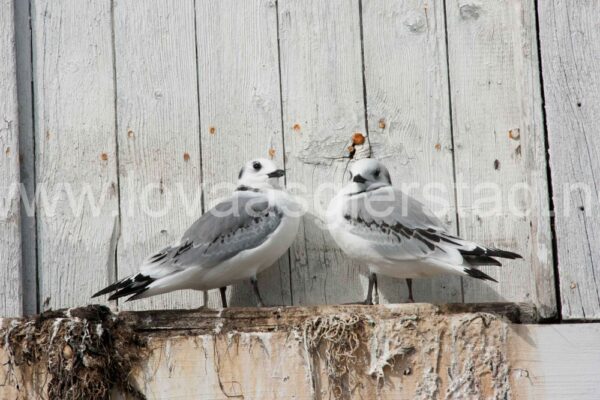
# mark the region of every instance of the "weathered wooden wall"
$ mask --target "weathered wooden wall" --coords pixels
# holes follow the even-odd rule
[[[10,218],[0,219],[0,261],[8,267],[0,271],[3,296],[0,315],[16,315],[44,309],[88,304],[90,294],[117,278],[132,273],[148,253],[175,240],[190,223],[225,194],[222,182],[234,183],[241,164],[253,157],[271,157],[287,170],[287,185],[305,185],[309,213],[303,219],[297,241],[286,255],[259,279],[268,304],[307,304],[349,302],[362,298],[365,290],[364,266],[348,261],[322,228],[322,209],[344,181],[348,141],[354,132],[369,136],[363,153],[382,159],[390,168],[395,184],[416,184],[410,192],[422,197],[426,183],[440,184],[445,207],[429,202],[452,230],[465,237],[523,253],[524,260],[510,262],[503,268],[485,268],[500,284],[446,277],[416,282],[415,299],[426,302],[526,301],[538,305],[542,317],[584,318],[600,318],[597,272],[598,210],[561,201],[570,185],[582,182],[592,189],[593,205],[598,205],[593,168],[598,147],[593,116],[598,115],[598,47],[600,10],[593,2],[513,0],[474,2],[459,0],[334,0],[330,1],[268,0],[229,1],[5,0],[1,2],[2,117],[8,129],[1,129],[1,186],[22,182],[29,199],[40,192],[32,213],[28,204],[10,203]],[[218,304],[216,293],[182,292],[132,304],[132,308],[184,308]],[[490,204],[478,200],[486,194],[475,187],[481,182],[497,185],[503,192],[503,211],[489,215]],[[381,278],[382,302],[402,302],[406,296],[405,282]],[[229,293],[233,304],[250,305],[254,301],[245,282]],[[331,185],[330,190],[315,192],[323,181]],[[516,199],[517,211],[506,208],[509,199]],[[550,212],[556,210],[554,239]],[[73,214],[69,197],[74,197],[78,212]],[[530,187],[529,195],[518,189],[521,184]],[[151,207],[142,210],[141,199]]]

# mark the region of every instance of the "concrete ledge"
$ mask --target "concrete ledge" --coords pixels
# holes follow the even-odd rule
[[[518,304],[446,305],[403,304],[399,305],[361,306],[284,307],[280,308],[133,312],[123,312],[110,319],[122,322],[147,341],[148,354],[133,369],[131,380],[148,399],[222,399],[233,398],[256,399],[325,399],[334,398],[425,399],[594,398],[600,391],[597,371],[600,364],[600,324],[564,325],[525,325],[514,323],[535,320],[537,314],[531,306]],[[19,366],[16,374],[8,369],[6,345],[0,352],[0,384],[0,398],[44,398],[49,380],[45,364]],[[104,318],[105,309],[89,307],[53,312],[44,316],[47,326],[76,322],[97,326]],[[28,320],[3,320],[4,338],[9,328]],[[71,358],[86,357],[85,350],[75,351]],[[102,330],[95,328],[88,331],[91,336]]]

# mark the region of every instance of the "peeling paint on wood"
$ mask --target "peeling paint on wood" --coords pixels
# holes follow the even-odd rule
[[[423,304],[371,306],[331,306],[303,308],[232,309],[222,313],[210,310],[158,312],[124,312],[117,315],[147,339],[152,354],[132,375],[137,387],[150,399],[190,398],[223,399],[234,397],[269,399],[291,398],[304,399],[363,398],[396,399],[524,399],[563,398],[594,399],[600,387],[595,375],[600,361],[597,338],[600,328],[598,324],[572,325],[520,325],[516,312],[530,314],[532,310],[515,304],[436,306]],[[9,383],[0,387],[1,398],[41,398],[47,378],[44,365],[8,370],[6,347],[0,350],[0,381]],[[347,333],[357,333],[357,347],[341,365],[349,373],[340,381],[331,378],[332,354],[325,351],[330,343]],[[85,321],[85,310],[70,310],[66,312],[55,312],[46,317],[64,320],[75,317]],[[308,335],[333,329],[315,348],[307,344]],[[362,322],[352,325],[353,332],[342,332],[342,324],[350,320]],[[0,331],[20,322],[0,319]],[[15,385],[15,378],[21,383],[18,391]]]

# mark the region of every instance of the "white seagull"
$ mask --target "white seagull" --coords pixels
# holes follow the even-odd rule
[[[377,274],[406,279],[409,292],[409,301],[413,302],[411,279],[446,274],[458,275],[498,282],[475,267],[483,265],[502,265],[494,257],[513,259],[522,258],[519,254],[498,249],[486,247],[450,234],[443,225],[424,205],[392,186],[389,172],[382,163],[374,159],[363,159],[358,161],[350,168],[351,180],[332,200],[327,211],[327,221],[330,232],[341,249],[351,257],[367,264],[369,268],[369,287],[365,304],[372,304],[372,292],[377,283]]]
[[[130,296],[127,301],[140,299],[181,289],[206,290],[220,288],[223,307],[227,307],[226,300],[226,286],[241,280],[250,279],[259,306],[263,306],[256,279],[257,274],[274,264],[291,245],[298,231],[300,212],[300,207],[291,195],[279,188],[278,181],[285,173],[268,159],[257,159],[247,163],[240,171],[238,185],[232,196],[202,215],[183,235],[179,241],[148,257],[142,264],[138,273],[110,285],[92,296],[94,297],[113,292],[109,300]]]

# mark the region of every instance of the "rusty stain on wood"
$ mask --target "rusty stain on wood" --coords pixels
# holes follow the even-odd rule
[[[358,132],[357,132],[352,135],[352,143],[354,146],[359,145],[361,145],[365,143],[365,137],[362,133]]]
[[[108,160],[108,156],[107,153],[103,152],[102,154],[101,152],[100,158],[102,161],[106,161]]]
[[[188,162],[190,160],[190,156],[189,153],[186,152],[183,154],[183,158],[185,162]]]
[[[301,125],[298,123],[296,123],[294,124],[292,129],[296,132],[300,132],[301,130]]]
[[[213,135],[216,133],[216,128],[214,126],[210,126],[209,129],[209,133]]]
[[[515,140],[519,140],[520,138],[520,129],[518,128],[513,129],[509,130],[509,138]]]

